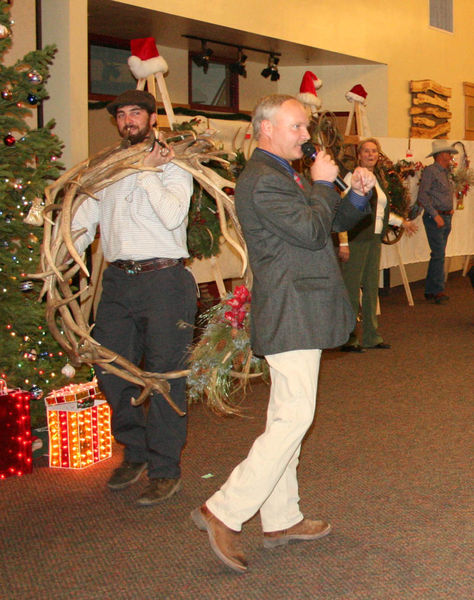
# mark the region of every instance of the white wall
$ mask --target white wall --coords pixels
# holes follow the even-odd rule
[[[382,65],[332,66],[309,66],[305,69],[298,67],[285,67],[280,69],[281,75],[279,92],[283,93],[294,94],[298,93],[301,80],[305,70],[312,71],[322,82],[322,86],[316,91],[322,102],[322,110],[337,111],[349,111],[351,106],[344,94],[357,84],[362,84],[367,93],[367,114],[372,136],[386,136],[388,131],[387,116],[388,99],[387,94],[387,67]]]

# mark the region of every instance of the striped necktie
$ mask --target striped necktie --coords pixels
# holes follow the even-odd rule
[[[293,172],[293,177],[298,186],[303,190],[304,190],[303,182],[302,181],[300,177],[297,172]]]

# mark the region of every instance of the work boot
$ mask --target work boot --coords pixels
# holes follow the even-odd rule
[[[149,506],[157,504],[169,498],[181,489],[181,479],[157,478],[155,479],[150,479],[147,487],[137,500],[138,505]]]
[[[139,463],[130,462],[125,459],[120,466],[115,469],[107,484],[108,487],[112,490],[122,490],[128,487],[137,481],[147,466],[147,462]]]

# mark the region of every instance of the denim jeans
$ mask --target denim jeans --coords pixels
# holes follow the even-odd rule
[[[451,228],[452,215],[442,215],[444,222],[444,226],[439,228],[434,220],[426,211],[423,216],[423,221],[429,245],[431,250],[430,259],[425,285],[425,294],[433,294],[435,295],[444,291],[445,283],[444,265],[446,245]]]

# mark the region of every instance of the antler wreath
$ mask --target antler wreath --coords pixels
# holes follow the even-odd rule
[[[80,163],[64,174],[45,190],[44,225],[44,235],[41,256],[41,273],[29,274],[29,278],[44,279],[40,299],[46,295],[46,320],[53,336],[65,351],[73,365],[94,364],[143,388],[139,397],[131,400],[134,405],[141,405],[152,391],[160,392],[177,413],[182,414],[169,395],[169,379],[179,378],[188,374],[187,370],[159,373],[144,371],[123,357],[101,345],[91,335],[92,326],[89,322],[91,303],[87,302],[99,280],[99,276],[93,269],[91,274],[73,243],[84,231],[71,232],[71,222],[80,204],[88,197],[95,198],[99,191],[117,181],[137,171],[157,169],[144,166],[143,162],[154,141],[151,137],[144,142],[131,146],[120,144],[103,150],[91,158]],[[209,136],[196,136],[193,132],[180,137],[182,141],[172,144],[175,152],[174,163],[191,173],[199,183],[215,200],[222,234],[225,239],[239,254],[243,262],[242,275],[247,284],[251,275],[248,266],[246,247],[235,211],[233,200],[222,188],[234,188],[234,182],[225,179],[205,164],[211,160],[229,165]],[[75,293],[71,288],[71,281],[79,273],[87,282]],[[228,233],[227,217],[232,225],[238,241]]]

